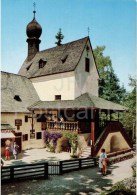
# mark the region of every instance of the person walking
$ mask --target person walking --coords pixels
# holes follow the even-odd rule
[[[107,155],[104,148],[102,148],[101,151],[99,162],[99,166],[101,169],[103,175],[106,175],[107,171]]]
[[[13,147],[13,152],[14,158],[16,161],[17,158],[19,146],[15,143],[17,142],[14,142]]]

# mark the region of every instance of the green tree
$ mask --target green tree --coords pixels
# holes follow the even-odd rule
[[[123,123],[125,127],[132,136],[133,140],[135,138],[136,124],[136,79],[131,77],[130,75],[129,80],[129,85],[131,88],[131,92],[128,93],[124,102],[124,105],[129,108],[128,112],[124,113],[123,119]]]
[[[58,41],[54,43],[58,45],[56,46],[60,46],[63,38],[64,38],[64,36],[61,31],[61,27],[59,30],[59,31],[55,37],[57,40]]]
[[[119,80],[112,67],[112,63],[110,57],[108,56],[104,56],[104,54],[105,46],[97,46],[93,51],[95,58],[95,59],[99,73],[100,77],[99,86],[99,96],[107,100],[122,104],[126,95],[126,91],[123,85],[122,88],[119,83]]]

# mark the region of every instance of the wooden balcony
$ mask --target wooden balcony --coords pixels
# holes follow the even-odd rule
[[[57,130],[70,131],[74,131],[78,132],[78,128],[79,130],[78,126],[78,122],[67,122],[69,121],[62,122],[58,121],[56,122],[52,121],[48,121],[47,124],[47,129],[52,130]]]

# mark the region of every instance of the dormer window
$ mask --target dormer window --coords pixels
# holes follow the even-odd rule
[[[61,59],[62,63],[65,63],[66,59],[67,61],[68,54],[67,54],[63,56],[62,57]]]
[[[22,101],[19,95],[15,95],[14,98],[15,100],[21,102]]]
[[[85,70],[86,72],[90,72],[90,59],[89,58],[85,58]]]
[[[43,68],[47,62],[47,61],[40,59],[39,62],[39,69]]]

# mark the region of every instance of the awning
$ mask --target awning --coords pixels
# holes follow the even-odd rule
[[[16,128],[13,128],[10,124],[6,123],[1,123],[1,130],[12,130]]]
[[[7,131],[3,132],[1,132],[1,139],[14,138],[15,138],[15,135],[11,132],[7,132],[9,131],[5,132]]]

